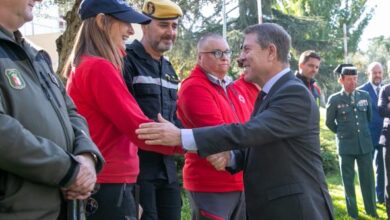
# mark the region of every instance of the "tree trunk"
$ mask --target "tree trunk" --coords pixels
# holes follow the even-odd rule
[[[76,35],[81,24],[81,20],[78,15],[78,10],[81,0],[76,0],[73,7],[72,6],[72,10],[67,13],[65,18],[67,25],[66,29],[62,35],[56,40],[57,50],[57,51],[59,55],[59,63],[57,71],[57,74],[61,74],[61,72],[73,47],[74,41],[76,37]]]

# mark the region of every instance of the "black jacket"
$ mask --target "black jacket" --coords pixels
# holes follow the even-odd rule
[[[128,45],[126,51],[127,55],[125,59],[124,77],[128,88],[135,98],[140,107],[146,116],[157,121],[157,114],[161,113],[164,118],[180,126],[180,124],[176,116],[176,108],[177,92],[179,80],[170,62],[163,57],[158,61],[153,59],[145,50],[143,46],[139,41],[135,40],[132,44]],[[138,178],[141,180],[165,179],[171,182],[177,181],[176,166],[173,156],[146,151],[139,149],[140,165],[140,173]]]

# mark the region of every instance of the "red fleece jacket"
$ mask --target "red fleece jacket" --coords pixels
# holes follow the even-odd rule
[[[246,122],[249,118],[253,107],[253,103],[247,99],[247,90],[244,85],[250,84],[240,82],[240,87],[233,83],[228,85],[226,94],[222,87],[210,81],[202,69],[197,65],[192,71],[189,77],[183,82],[179,91],[178,98],[177,114],[184,127],[191,128],[209,126],[232,123],[241,123]],[[190,191],[201,192],[220,192],[243,191],[243,181],[242,172],[233,175],[226,171],[218,171],[204,158],[199,157],[196,153],[185,153],[185,164],[183,170],[183,174],[184,188]]]
[[[104,168],[98,176],[98,183],[132,183],[136,182],[139,171],[139,164],[137,152],[137,146],[144,150],[152,151],[164,154],[173,154],[181,150],[181,147],[149,146],[137,138],[135,131],[141,123],[152,122],[142,112],[133,96],[129,93],[119,69],[107,60],[99,57],[87,56],[83,56],[82,61],[77,68],[73,70],[68,80],[67,89],[68,93],[73,99],[81,115],[85,117],[89,126],[92,139],[100,149],[106,161]]]

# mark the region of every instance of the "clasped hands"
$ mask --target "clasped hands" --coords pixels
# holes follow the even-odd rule
[[[177,146],[179,146],[182,144],[181,139],[181,133],[180,129],[170,122],[162,117],[161,114],[158,114],[158,122],[153,122],[141,124],[136,131],[139,139],[144,140],[146,144],[151,145]],[[230,152],[221,152],[207,156],[207,160],[213,165],[216,170],[225,170],[225,168],[229,162],[230,158]]]
[[[66,199],[71,200],[77,199],[82,200],[88,198],[93,190],[96,182],[96,175],[95,164],[92,155],[87,154],[76,155],[76,159],[79,163],[80,168],[76,178],[75,182],[66,188],[62,188],[62,191]]]

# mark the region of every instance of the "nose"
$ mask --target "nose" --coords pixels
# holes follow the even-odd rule
[[[166,34],[170,36],[172,36],[176,35],[177,30],[178,29],[170,25],[166,30]]]
[[[237,62],[240,62],[242,64],[243,63],[245,59],[245,55],[244,51],[241,51],[241,52],[237,60]]]
[[[239,57],[236,59],[238,67],[241,68],[243,67],[243,62],[241,58]]]

